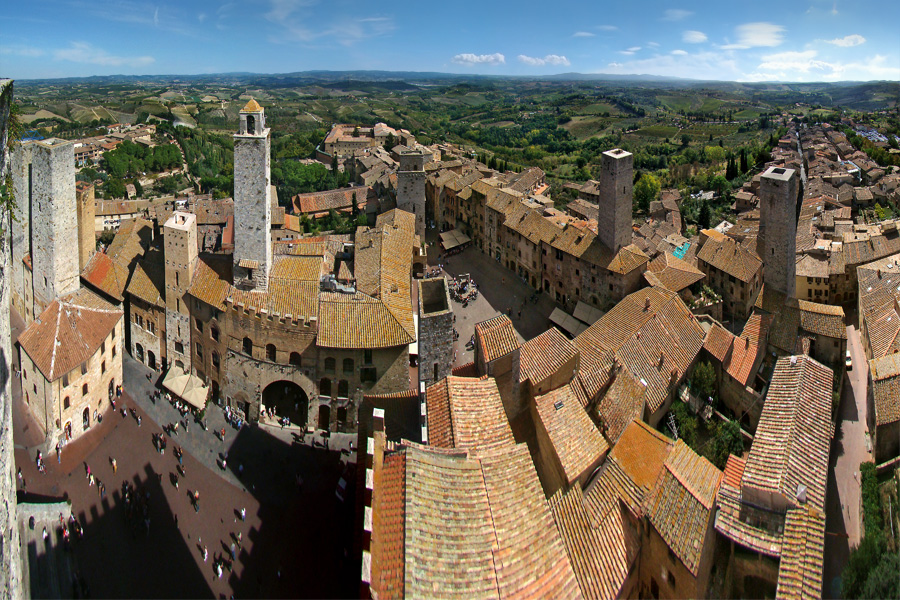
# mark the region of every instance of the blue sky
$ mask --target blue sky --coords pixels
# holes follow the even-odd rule
[[[895,0],[832,0],[669,3],[637,0],[613,3],[560,0],[549,2],[518,1],[382,2],[343,0],[273,0],[149,2],[142,0],[34,0],[7,3],[0,15],[0,76],[20,79],[115,74],[190,74],[241,71],[273,73],[313,70],[377,69],[492,74],[537,75],[568,72],[667,75],[692,78],[745,81],[816,81],[900,79],[900,3]]]

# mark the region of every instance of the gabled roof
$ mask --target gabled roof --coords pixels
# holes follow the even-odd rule
[[[629,478],[640,489],[642,494],[649,492],[655,485],[674,442],[642,421],[634,420],[627,426],[609,455],[609,459],[614,459]]]
[[[519,348],[519,339],[510,319],[505,315],[499,315],[493,318],[479,323],[475,325],[476,339],[480,345],[481,354],[486,362],[490,362],[508,354]]]
[[[869,367],[873,383],[872,388],[875,412],[875,422],[878,426],[896,422],[900,419],[900,352],[869,361]]]
[[[112,259],[106,253],[97,251],[93,254],[81,274],[82,279],[96,289],[121,302],[124,298],[124,293],[129,277],[129,271],[127,266]]]
[[[655,486],[645,500],[646,512],[650,522],[671,549],[694,576],[698,575],[707,529],[715,513],[713,509],[717,491],[723,474],[706,459],[698,455],[682,441],[678,439],[667,457]]]
[[[777,361],[751,450],[747,459],[742,486],[782,494],[790,504],[799,505],[797,498],[800,487],[805,487],[808,506],[824,511],[825,494],[831,435],[831,407],[832,371],[808,356],[783,357]]]
[[[522,376],[530,380],[532,384],[536,386],[559,371],[568,362],[577,357],[578,351],[572,342],[555,327],[552,327],[546,331],[521,345],[520,365]]]
[[[704,231],[710,236],[697,254],[697,259],[703,261],[719,270],[744,282],[750,282],[762,267],[762,261],[756,253],[749,250],[729,237],[720,235],[709,235],[709,229]]]
[[[127,293],[149,304],[159,307],[165,307],[165,285],[163,257],[161,252],[148,252],[141,261],[137,263],[126,288]]]
[[[642,419],[645,405],[645,388],[629,374],[627,370],[622,369],[617,372],[614,380],[601,400],[597,409],[607,439],[614,444],[619,440],[626,427],[633,421]]]
[[[124,313],[88,289],[82,288],[72,294],[53,301],[25,330],[17,339],[20,345],[48,381],[54,381],[78,366],[94,355],[122,317]]]
[[[652,272],[663,286],[673,291],[678,292],[694,284],[705,276],[703,272],[687,262],[674,256],[669,251],[659,255],[648,264],[648,273]]]
[[[515,440],[494,378],[474,378],[449,376],[426,389],[426,406],[429,444],[436,447],[483,451],[494,447],[512,445]]]
[[[814,509],[805,507],[787,511],[778,576],[776,596],[787,600],[821,598],[823,594],[825,515]]]

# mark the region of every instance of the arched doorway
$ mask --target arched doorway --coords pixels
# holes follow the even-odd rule
[[[144,350],[141,344],[137,343],[135,346],[135,356],[136,360],[142,363],[144,362]]]
[[[147,351],[148,362],[148,366],[153,369],[157,369],[156,358],[154,352],[150,350]]]
[[[108,396],[111,401],[115,394],[115,382],[114,378],[111,378],[109,383],[108,390]]]
[[[330,406],[326,404],[322,403],[319,407],[318,424],[318,429],[329,430],[330,420]]]
[[[289,417],[292,424],[305,426],[308,419],[309,401],[307,395],[299,385],[290,381],[280,380],[269,384],[263,392],[262,401],[266,407],[274,407],[278,417]]]
[[[83,430],[87,431],[90,427],[90,408],[85,408],[82,415],[83,421]]]

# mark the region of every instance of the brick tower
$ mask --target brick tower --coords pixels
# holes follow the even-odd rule
[[[235,247],[233,255],[234,272],[233,270],[234,285],[243,289],[266,291],[272,258],[271,225],[270,158],[271,132],[265,125],[264,109],[252,98],[240,112],[240,129],[234,136],[234,230]]]
[[[426,387],[430,386],[448,376],[451,370],[453,359],[454,316],[445,279],[440,278],[418,280],[418,350],[419,354],[418,363],[419,381],[424,383]]]
[[[191,358],[190,313],[185,295],[190,286],[198,256],[196,215],[176,210],[164,225],[165,291],[166,313],[166,337],[168,364],[177,365],[187,372],[191,370]]]
[[[424,169],[426,154],[418,150],[401,151],[398,175],[397,208],[415,214],[416,234],[424,239],[425,231],[425,189],[426,175]]]
[[[14,270],[13,275],[14,304],[25,311],[22,315],[27,324],[56,298],[78,290],[80,286],[79,249],[73,142],[52,138],[24,143],[13,155],[13,183],[18,201],[17,221],[14,225],[12,238]],[[26,273],[25,262],[31,265],[31,273]]]
[[[632,243],[632,202],[633,180],[633,155],[621,149],[614,149],[602,153],[602,160],[599,191],[600,201],[599,205],[598,232],[600,239],[613,253],[617,253],[621,248]]]
[[[762,259],[764,264],[764,281],[767,289],[774,289],[791,297],[795,296],[796,248],[798,179],[796,170],[777,167],[771,167],[761,176],[760,193],[760,225],[764,232],[764,246]]]

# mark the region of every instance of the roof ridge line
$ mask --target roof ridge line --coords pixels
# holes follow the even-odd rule
[[[51,356],[50,373],[51,382],[54,374],[55,361],[57,344],[56,343],[57,339],[58,341],[60,324],[62,312],[62,307],[60,303],[60,307],[57,313],[57,317],[56,328],[54,334],[53,348]]]

